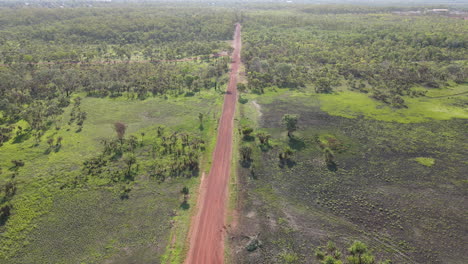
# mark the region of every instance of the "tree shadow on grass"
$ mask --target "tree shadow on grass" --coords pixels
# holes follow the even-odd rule
[[[11,208],[10,206],[6,206],[1,208],[0,221],[0,227],[4,226],[8,220],[8,219],[10,215]]]
[[[250,159],[246,160],[244,160],[240,161],[241,166],[244,168],[250,168],[252,164],[252,160]]]
[[[56,153],[60,151],[61,147],[61,145],[56,145],[54,149],[54,153],[55,151]]]
[[[296,162],[290,159],[283,159],[279,161],[279,166],[280,168],[284,168],[286,167],[291,168],[297,164]]]
[[[334,162],[330,162],[327,164],[327,168],[329,171],[333,171],[333,172],[337,171],[338,167],[336,163]]]
[[[251,142],[255,141],[255,137],[251,135],[244,135],[243,138],[244,141]]]
[[[252,167],[250,171],[250,178],[254,179],[252,180],[257,180],[258,178],[258,177],[255,170],[253,166]]]
[[[124,193],[120,195],[120,199],[123,200],[128,200],[129,198],[129,194],[128,193]]]
[[[200,169],[197,167],[195,168],[190,171],[191,177],[198,177],[200,173]]]
[[[302,139],[294,136],[290,138],[289,143],[288,143],[290,148],[295,150],[298,151],[303,149],[307,146],[306,145],[303,139]]]
[[[267,144],[260,144],[259,147],[260,148],[262,152],[266,152],[272,149],[271,145]]]
[[[180,208],[184,210],[188,210],[190,208],[190,204],[188,204],[188,202],[184,200],[184,201],[181,203]]]
[[[22,133],[16,136],[13,141],[13,142],[11,143],[16,144],[23,142],[27,140],[31,137],[31,133],[27,132],[29,133]]]

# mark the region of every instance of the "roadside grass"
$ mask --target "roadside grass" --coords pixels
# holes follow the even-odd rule
[[[225,240],[224,260],[226,264],[231,264],[235,263],[233,259],[233,253],[231,250],[231,242],[229,238],[229,233],[236,228],[237,228],[239,216],[239,212],[238,212],[240,200],[239,198],[241,190],[239,189],[240,185],[238,176],[239,162],[240,159],[239,148],[241,140],[241,136],[239,130],[241,127],[241,115],[242,103],[236,103],[236,110],[234,118],[232,151],[231,166],[230,177],[228,187],[228,193],[229,197],[227,202],[226,221],[228,227],[227,234]],[[239,92],[238,98],[242,98],[242,93]],[[243,70],[239,71],[243,73]]]
[[[161,257],[161,263],[169,263],[173,264],[177,263],[181,263],[185,260],[186,254],[189,249],[189,244],[188,235],[192,218],[197,211],[197,204],[201,179],[203,173],[207,176],[211,167],[214,149],[216,145],[217,133],[217,128],[222,110],[223,97],[216,93],[214,104],[211,105],[210,111],[206,111],[204,119],[209,120],[203,122],[203,126],[199,126],[199,129],[204,132],[204,137],[206,140],[206,148],[200,160],[200,173],[199,177],[190,179],[185,185],[189,188],[190,196],[188,202],[190,206],[189,210],[179,210],[176,216],[172,219],[174,227],[171,231],[170,238],[163,255]]]
[[[112,125],[119,120],[128,126],[126,136],[135,135],[139,140],[151,141],[150,133],[159,125],[164,125],[174,131],[184,131],[197,135],[209,142],[221,100],[220,94],[212,91],[203,91],[199,94],[191,97],[150,98],[145,100],[103,99],[86,97],[82,99],[81,109],[89,114],[81,132],[76,125],[69,125],[71,106],[58,118],[57,129],[53,126],[48,130],[37,147],[33,137],[15,143],[13,139],[2,146],[0,151],[1,183],[11,180],[12,176],[17,183],[18,189],[13,201],[13,211],[5,226],[0,227],[0,259],[13,263],[30,263],[34,256],[39,256],[34,263],[52,263],[61,259],[65,262],[76,262],[99,263],[106,259],[118,263],[126,259],[140,261],[160,258],[165,250],[171,228],[170,222],[173,217],[172,210],[181,211],[182,215],[187,213],[180,208],[181,198],[180,190],[186,185],[194,189],[198,184],[199,178],[185,179],[172,179],[160,184],[146,177],[143,171],[137,177],[129,200],[119,200],[116,188],[109,186],[100,186],[98,181],[85,188],[81,187],[77,189],[62,188],[79,174],[83,161],[102,151],[100,140],[116,138]],[[48,151],[47,138],[63,136],[61,147],[56,151]],[[24,160],[25,166],[13,170],[11,160]],[[178,213],[178,227],[189,224],[189,217],[182,218]],[[204,113],[204,130],[199,127],[198,113]],[[146,163],[143,157],[139,162]],[[141,132],[147,133],[144,137]]]
[[[332,239],[342,248],[356,239],[366,242],[380,257],[403,263],[444,261],[463,264],[462,246],[454,241],[462,240],[464,218],[457,212],[463,209],[466,164],[465,160],[467,145],[465,139],[466,119],[456,118],[458,113],[465,111],[460,107],[449,105],[454,102],[444,99],[414,98],[414,110],[410,110],[375,109],[377,103],[354,92],[348,92],[326,95],[277,89],[262,95],[245,94],[250,103],[244,104],[244,123],[271,134],[273,148],[266,152],[254,151],[252,163],[256,166],[254,179],[249,168],[238,168],[242,180],[240,188],[246,190],[240,222],[240,233],[250,235],[259,234],[263,244],[262,249],[250,253],[245,250],[246,240],[239,239],[232,247],[239,250],[236,258],[243,263],[264,260],[270,263],[282,263],[284,254],[292,254],[298,257],[298,262],[313,259],[313,248]],[[292,166],[279,167],[278,154],[282,148],[290,144],[280,120],[285,113],[299,114],[299,130],[294,133],[294,139],[304,143],[303,147],[294,149]],[[334,154],[338,169],[332,172],[327,168],[323,152],[319,144],[337,149]],[[444,107],[453,107],[458,110],[453,113],[436,114],[435,109],[429,109],[427,100],[436,100]],[[254,124],[256,109],[250,102],[254,100],[260,105],[262,117]],[[326,103],[331,109],[329,114],[321,110]],[[431,245],[429,241],[443,241],[437,246]],[[432,166],[422,166],[416,162],[422,162]],[[340,97],[347,105],[341,107]],[[460,95],[457,100],[466,100]],[[363,101],[369,105],[360,106]],[[351,118],[342,117],[347,113]]]

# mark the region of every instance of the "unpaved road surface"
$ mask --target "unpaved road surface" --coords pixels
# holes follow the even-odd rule
[[[240,31],[241,27],[240,24],[236,24],[234,39],[234,50],[232,56],[232,60],[229,84],[225,96],[222,115],[219,122],[217,140],[213,156],[212,166],[209,175],[202,180],[200,193],[198,203],[198,211],[196,215],[192,220],[190,234],[190,247],[185,264],[222,264],[224,259],[225,218],[228,195],[228,185],[231,167],[232,149],[233,123],[237,98],[237,78],[240,62],[240,54],[241,44]]]

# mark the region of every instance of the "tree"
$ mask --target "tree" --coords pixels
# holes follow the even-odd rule
[[[129,146],[131,151],[134,152],[138,144],[138,141],[136,137],[132,135],[131,135],[127,141],[128,145]]]
[[[365,244],[359,241],[355,241],[348,250],[349,255],[346,259],[346,264],[372,264],[376,263],[375,258],[369,250]],[[318,247],[315,251],[315,255],[318,260],[323,264],[339,264],[343,263],[340,259],[342,254],[340,250],[336,247],[334,243],[330,241],[326,246],[327,252],[322,251],[322,247]],[[380,264],[388,264],[392,263],[389,259],[382,262],[377,262]]]
[[[188,195],[189,193],[189,188],[185,186],[184,186],[181,191],[182,194],[184,195]]]
[[[324,264],[342,264],[342,261],[340,260],[335,259],[333,256],[328,256],[321,262]]]
[[[237,86],[237,90],[241,92],[245,92],[247,89],[246,85],[242,83],[238,83]]]
[[[253,139],[251,136],[252,131],[253,133],[253,128],[246,126],[244,127],[243,127],[241,131],[243,135],[244,140],[248,140]]]
[[[140,133],[141,137],[141,141],[140,145],[143,146],[144,139],[145,133],[143,132]]]
[[[49,148],[52,148],[54,142],[54,138],[52,137],[47,140],[47,144],[49,145]]]
[[[350,264],[371,264],[375,263],[374,255],[373,257],[368,251],[367,245],[359,241],[355,241],[348,250],[351,255],[347,259]]]
[[[249,161],[251,158],[252,151],[251,147],[247,146],[243,146],[239,149],[239,153],[240,151],[242,161]]]
[[[283,152],[280,153],[279,156],[280,161],[289,160],[291,157],[293,153],[293,150],[289,147],[285,147],[283,151]]]
[[[333,153],[331,149],[330,148],[326,148],[324,149],[324,153],[325,161],[327,166],[330,170],[335,171],[337,166],[336,163],[334,159],[335,158]]]
[[[202,114],[204,113],[199,113],[198,116],[200,123],[201,124],[202,124],[204,115]]]
[[[318,93],[331,93],[332,91],[331,82],[328,78],[322,77],[316,81],[315,87],[315,91]]]
[[[55,146],[57,147],[61,146],[61,143],[63,139],[63,137],[59,136],[56,141],[56,145]]]
[[[290,138],[292,137],[292,133],[297,130],[297,125],[299,117],[299,115],[291,114],[285,114],[282,119],[283,124],[285,125],[288,132],[288,137]]]
[[[260,132],[258,134],[257,132],[257,137],[259,140],[261,145],[262,144],[269,145],[269,140],[271,137],[272,136],[264,132]]]
[[[134,164],[136,163],[136,159],[134,155],[130,155],[125,158],[125,162],[127,166],[127,169],[126,176],[130,176],[131,169]]]
[[[125,135],[126,130],[126,126],[125,124],[120,122],[116,122],[114,125],[115,130],[117,134],[117,138],[122,142]]]

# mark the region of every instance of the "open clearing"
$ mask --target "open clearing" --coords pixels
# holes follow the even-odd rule
[[[262,116],[256,124],[258,108],[251,104],[240,105],[243,121],[271,134],[271,149],[264,151],[256,146],[253,164],[239,169],[243,203],[239,230],[231,241],[236,263],[282,263],[291,256],[300,263],[312,263],[315,248],[331,240],[344,248],[355,239],[362,240],[378,251],[379,256],[401,263],[464,263],[466,259],[466,229],[464,213],[467,209],[466,190],[467,152],[466,135],[467,123],[466,119],[437,120],[425,118],[423,123],[408,123],[408,120],[421,121],[403,111],[401,115],[402,123],[379,121],[388,118],[379,111],[369,117],[357,117],[360,110],[355,108],[347,111],[347,116],[358,114],[350,118],[330,115],[322,110],[324,105],[329,104],[328,98],[318,95],[280,90],[259,96],[243,95],[261,106]],[[292,139],[288,139],[280,118],[287,113],[300,114],[299,129]],[[338,167],[335,172],[327,168],[320,145],[332,142]],[[284,166],[279,163],[278,156],[284,145],[295,150],[291,162]],[[264,245],[250,254],[245,248],[251,237],[257,234]],[[347,93],[327,96],[343,97]],[[430,241],[440,241],[436,245]],[[354,100],[350,97],[343,100]]]
[[[220,94],[213,92],[203,92],[196,97],[154,98],[142,101],[138,100],[87,98],[82,99],[82,109],[90,114],[82,130],[77,132],[75,127],[67,124],[71,106],[62,116],[62,128],[58,131],[50,131],[45,137],[52,135],[64,137],[60,152],[43,155],[48,146],[44,142],[35,147],[33,138],[17,143],[9,142],[4,145],[0,153],[1,167],[10,167],[10,160],[15,159],[25,160],[25,166],[19,169],[16,178],[21,187],[16,196],[15,212],[2,232],[2,256],[10,263],[44,263],[61,262],[112,263],[142,263],[159,259],[165,252],[172,226],[180,219],[178,226],[181,230],[187,229],[189,211],[180,208],[182,186],[189,186],[193,191],[198,185],[199,179],[171,179],[162,183],[148,178],[147,173],[141,173],[137,177],[129,199],[120,200],[117,190],[113,187],[99,186],[98,182],[85,189],[62,188],[80,171],[83,161],[101,151],[101,140],[115,137],[114,122],[123,121],[128,125],[128,133],[141,138],[142,131],[146,133],[144,140],[149,142],[157,126],[164,125],[176,131],[190,131],[206,139],[213,130],[221,100]],[[203,131],[199,129],[198,112],[206,115]]]

